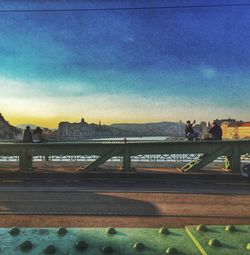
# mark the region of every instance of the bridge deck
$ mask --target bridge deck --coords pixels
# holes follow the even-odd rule
[[[216,175],[217,176],[195,174],[191,175],[163,175],[157,174],[140,176],[136,175],[124,178],[120,178],[118,174],[114,175],[104,175],[97,177],[90,173],[81,178],[56,175],[49,177],[25,174],[21,177],[2,176],[0,184],[0,223],[1,227],[20,226],[44,226],[57,227],[61,225],[76,227],[106,227],[111,225],[117,227],[159,227],[163,225],[174,227],[182,227],[188,224],[250,224],[250,190],[249,181],[241,178],[238,174],[234,176]]]

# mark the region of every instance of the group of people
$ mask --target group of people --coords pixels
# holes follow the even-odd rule
[[[23,142],[26,143],[39,143],[43,141],[44,140],[43,135],[43,130],[39,127],[36,128],[33,132],[32,134],[30,127],[31,126],[26,126],[26,128],[23,134]]]
[[[36,128],[33,132],[32,134],[30,127],[31,126],[26,126],[26,128],[23,134],[23,142],[26,143],[39,143],[43,141],[44,139],[43,134],[43,130],[39,127]],[[196,123],[194,119],[193,124],[189,119],[186,123],[185,130],[185,138],[188,140],[199,140],[199,133],[194,131],[193,126]],[[210,139],[215,140],[222,140],[222,130],[220,126],[219,126],[215,120],[214,122],[213,120],[212,125],[208,132],[212,135],[211,136]],[[128,142],[127,141],[126,137],[125,139],[124,137],[124,143]]]
[[[196,122],[195,123],[195,119],[192,124],[190,120],[189,119],[186,123],[185,132],[185,136],[187,140],[199,140],[199,135],[198,133],[194,131],[193,126]],[[221,128],[216,121],[213,121],[211,126],[208,132],[209,132],[210,136],[211,135],[209,139],[214,140],[222,140],[222,130]]]

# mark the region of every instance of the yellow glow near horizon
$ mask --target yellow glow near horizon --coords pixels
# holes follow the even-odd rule
[[[210,121],[217,118],[228,118],[228,117],[245,120],[250,119],[247,111],[242,112],[242,108],[236,105],[233,109],[215,105],[203,98],[195,98],[192,102],[188,96],[177,97],[169,95],[164,95],[160,97],[142,97],[135,94],[99,94],[76,96],[59,96],[47,94],[38,90],[36,84],[31,88],[25,83],[18,81],[6,79],[0,77],[0,110],[7,121],[12,125],[31,124],[51,128],[58,128],[58,124],[63,121],[74,122],[79,123],[82,117],[88,123],[99,123],[100,120],[103,124],[126,123],[141,123],[152,122],[173,121],[177,122],[180,120],[185,121],[189,119],[198,121]]]
[[[125,119],[124,118],[118,119],[104,118],[106,119],[91,118],[84,116],[75,117],[67,116],[60,116],[53,118],[40,118],[38,117],[36,118],[28,116],[19,116],[3,115],[5,119],[9,122],[9,124],[16,126],[23,124],[32,124],[37,126],[50,128],[53,129],[58,128],[58,124],[63,121],[79,123],[83,117],[85,121],[90,124],[90,123],[94,123],[98,124],[100,120],[102,124],[104,124],[109,125],[117,123],[139,123],[154,122],[158,122],[165,121],[167,120],[153,119],[148,119],[130,118],[132,117]],[[171,121],[171,120],[168,119],[167,121]],[[172,121],[176,121],[177,120],[172,120]]]

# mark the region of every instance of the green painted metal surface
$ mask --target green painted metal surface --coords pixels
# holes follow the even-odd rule
[[[202,255],[213,255],[215,254],[218,255],[250,255],[250,225],[222,226],[221,225],[209,226],[200,225],[198,226],[185,226],[187,233],[194,242]]]
[[[27,254],[32,255],[49,254],[72,255],[82,254],[91,255],[112,254],[127,255],[131,254],[150,255],[159,255],[163,254],[178,255],[196,255],[200,254],[195,245],[183,229],[132,228],[119,228],[115,229],[95,228],[72,228],[62,229],[58,232],[57,228],[19,228],[20,232],[16,229],[10,233],[10,229],[0,229],[0,255],[10,255]]]
[[[141,155],[160,154],[204,154],[205,156],[201,159],[188,166],[188,170],[199,171],[203,167],[211,162],[220,156],[227,156],[229,159],[230,169],[235,172],[240,172],[241,155],[243,154],[250,153],[250,140],[241,140],[239,141],[188,141],[174,141],[170,142],[160,141],[139,141],[141,142],[130,141],[126,143],[122,142],[99,142],[65,143],[42,143],[38,144],[10,143],[0,143],[0,155],[5,156],[19,156],[20,161],[19,162],[20,170],[25,171],[29,171],[32,163],[32,156],[43,156],[47,157],[53,155],[97,155],[101,157],[89,167],[93,168],[103,163],[111,157],[114,156],[123,156],[123,167],[125,171],[131,170],[131,156]]]
[[[163,254],[178,255],[237,255],[246,255],[250,254],[250,225],[244,225],[226,226],[218,225],[212,226],[203,224],[196,226],[186,226],[185,229],[169,228],[78,228],[4,228],[0,229],[0,255],[12,255],[25,254],[36,255],[49,254],[72,255],[83,254],[90,255],[113,254],[126,255],[130,254],[151,255],[159,255]]]

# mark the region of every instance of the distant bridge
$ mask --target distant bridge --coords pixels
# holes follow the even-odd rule
[[[69,156],[73,155],[98,156],[96,160],[90,163],[83,171],[86,171],[94,169],[113,157],[122,157],[123,161],[123,171],[131,171],[131,158],[138,155],[180,154],[198,154],[199,156],[186,164],[182,169],[185,172],[190,171],[195,172],[199,171],[204,167],[218,158],[218,157],[225,156],[227,169],[231,169],[232,172],[239,173],[241,172],[241,156],[250,153],[250,140],[211,141],[129,141],[91,141],[79,142],[70,143],[72,142],[34,143],[24,143],[4,142],[0,143],[0,156],[17,156],[19,159],[19,167],[21,171],[31,171],[32,167],[32,158],[39,156],[45,157],[47,159],[52,156]]]

